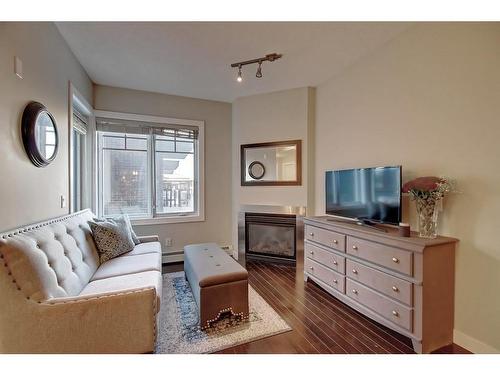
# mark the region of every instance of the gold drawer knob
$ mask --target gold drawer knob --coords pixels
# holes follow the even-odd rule
[[[308,267],[311,269],[309,270],[313,270],[314,269],[313,266]]]
[[[399,313],[397,311],[393,310],[392,312],[393,316],[394,316],[398,317],[399,315]]]
[[[355,289],[353,289],[352,292],[354,294],[358,294],[358,291]]]
[[[338,241],[334,239],[333,242],[334,244],[338,244]]]
[[[353,268],[352,273],[357,274],[358,272],[355,268],[354,270]]]
[[[358,247],[355,245],[353,245],[352,248],[354,250],[358,250]]]
[[[338,264],[336,260],[333,260],[333,264],[336,265]]]
[[[395,292],[399,292],[399,288],[395,286],[392,286],[392,290]]]
[[[338,282],[335,278],[333,281],[334,284],[337,284]]]
[[[393,257],[392,260],[394,263],[399,263],[399,259],[395,257]]]

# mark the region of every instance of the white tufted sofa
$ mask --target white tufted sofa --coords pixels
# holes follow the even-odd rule
[[[0,353],[141,353],[154,351],[157,328],[157,314],[159,309],[162,283],[161,272],[161,247],[156,236],[140,238],[141,243],[131,252],[100,265],[88,222],[95,218],[91,211],[85,210],[74,214],[0,234]]]

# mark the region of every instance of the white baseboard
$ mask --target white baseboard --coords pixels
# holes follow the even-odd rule
[[[500,350],[493,347],[470,336],[462,332],[455,329],[454,332],[454,340],[453,338],[454,343],[474,353],[479,354],[499,354]]]
[[[184,259],[183,250],[179,250],[177,251],[173,251],[167,252],[162,253],[162,263],[166,263],[183,262]],[[230,255],[234,257],[233,249],[233,245],[224,245],[220,247]]]
[[[184,260],[184,256],[182,252],[178,252],[170,254],[168,253],[163,253],[162,256],[162,262],[163,264],[168,263],[182,262]]]

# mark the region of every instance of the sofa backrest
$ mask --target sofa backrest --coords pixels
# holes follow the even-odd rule
[[[99,266],[99,259],[88,222],[93,220],[95,216],[90,210],[85,210],[44,222],[23,227],[0,235],[0,256],[3,262],[4,269],[0,271],[9,273],[11,280],[26,297],[35,301],[45,301],[52,298],[78,295],[87,284]]]

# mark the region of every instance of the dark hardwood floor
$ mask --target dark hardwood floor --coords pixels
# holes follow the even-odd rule
[[[301,261],[294,265],[248,260],[245,265],[249,273],[249,283],[280,315],[291,327],[291,331],[227,349],[220,352],[226,354],[257,353],[255,354],[334,353],[342,354],[351,353],[360,353],[407,354],[414,353],[411,340],[381,325],[357,312],[328,294],[312,281],[305,283],[303,279],[303,266]],[[455,344],[436,350],[436,353],[458,353],[462,354],[470,352]],[[183,269],[182,263],[164,266],[164,272],[175,272]]]

